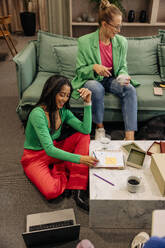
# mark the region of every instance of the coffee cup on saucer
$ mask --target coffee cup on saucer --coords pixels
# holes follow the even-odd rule
[[[138,176],[129,176],[127,180],[127,188],[129,192],[134,193],[138,192],[141,186],[141,180],[142,178]]]

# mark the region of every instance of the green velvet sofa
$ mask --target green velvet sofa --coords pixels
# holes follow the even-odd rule
[[[15,56],[13,60],[15,61],[17,74],[18,84],[19,102],[16,110],[21,120],[25,120],[30,107],[36,103],[40,96],[44,84],[48,77],[54,74],[60,74],[66,76],[71,80],[75,74],[75,69],[77,49],[77,40],[73,38],[56,35],[41,31],[39,31],[37,40],[29,42],[26,47]],[[147,120],[155,116],[165,114],[165,90],[163,96],[154,96],[153,91],[153,82],[158,81],[165,80],[165,30],[159,30],[159,34],[155,36],[141,37],[128,37],[128,55],[127,55],[128,71],[132,78],[138,81],[141,85],[136,88],[138,100],[138,120],[141,121]],[[121,108],[119,98],[111,94],[105,94],[105,110],[104,121],[122,121]],[[77,100],[71,99],[70,104],[73,112],[80,113],[83,111],[83,105],[81,99]]]

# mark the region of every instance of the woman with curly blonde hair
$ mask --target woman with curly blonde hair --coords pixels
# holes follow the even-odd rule
[[[95,139],[100,139],[105,136],[105,131],[103,123],[104,113],[104,98],[105,92],[109,92],[120,98],[123,117],[125,128],[125,140],[134,140],[134,133],[137,129],[137,99],[135,87],[140,84],[133,80],[128,74],[126,58],[127,52],[127,39],[118,34],[120,31],[122,24],[122,13],[118,8],[107,0],[102,0],[100,4],[98,17],[99,27],[97,31],[83,36],[78,39],[78,51],[76,67],[76,75],[72,82],[72,86],[74,90],[72,95],[75,99],[78,98],[76,90],[82,87],[85,87],[92,91],[92,107],[93,121],[96,125]],[[116,78],[124,74],[125,82],[121,85]]]

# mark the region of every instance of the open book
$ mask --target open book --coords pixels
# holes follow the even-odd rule
[[[98,163],[97,163],[95,168],[100,168],[117,169],[124,169],[124,161],[123,152],[119,150],[96,150],[98,151],[94,151],[93,154],[99,161]]]

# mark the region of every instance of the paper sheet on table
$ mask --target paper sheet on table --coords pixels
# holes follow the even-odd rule
[[[122,151],[107,151],[109,150],[103,151],[104,150],[100,151],[96,151],[94,152],[96,156],[99,161],[96,166],[97,169],[97,167],[100,168],[115,168],[113,169],[117,168],[122,169],[124,168],[124,164],[123,153]]]

